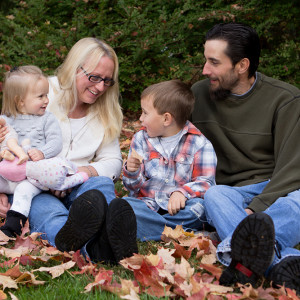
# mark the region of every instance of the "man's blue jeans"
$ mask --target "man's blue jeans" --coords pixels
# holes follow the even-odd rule
[[[217,253],[220,262],[226,265],[230,265],[230,243],[233,232],[237,226],[247,215],[245,210],[252,200],[253,197],[261,193],[269,181],[241,187],[233,187],[222,185],[213,186],[207,191],[204,198],[207,220],[211,225],[215,227],[222,241],[218,246]],[[275,237],[281,250],[281,259],[275,255],[274,260],[269,269],[285,257],[295,255],[300,256],[300,251],[294,248],[300,241],[300,189],[290,193],[286,196],[278,199],[269,207],[264,212],[270,216],[274,222],[275,232]]]
[[[142,241],[151,240],[160,241],[162,233],[165,227],[166,226],[174,228],[178,225],[182,225],[184,230],[192,231],[202,230],[204,225],[206,223],[204,208],[203,204],[204,200],[200,198],[195,198],[187,200],[185,208],[180,210],[177,214],[173,215],[173,216],[168,213],[162,215],[152,210],[141,200],[136,198],[130,197],[124,197],[125,200],[130,204],[134,211],[136,216],[137,224],[137,238]]]
[[[49,193],[42,193],[34,197],[33,199],[29,216],[29,221],[31,232],[43,232],[42,238],[47,239],[51,245],[55,246],[55,237],[58,232],[66,222],[68,217],[70,207],[75,199],[83,193],[89,190],[96,189],[102,192],[109,204],[115,197],[114,184],[112,180],[107,177],[99,176],[97,177],[92,177],[84,183],[73,188],[71,193],[61,200]]]

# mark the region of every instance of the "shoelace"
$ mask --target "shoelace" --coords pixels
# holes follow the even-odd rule
[[[282,256],[281,255],[281,248],[278,242],[277,241],[276,239],[275,242],[274,248],[276,256],[277,256],[280,260]]]

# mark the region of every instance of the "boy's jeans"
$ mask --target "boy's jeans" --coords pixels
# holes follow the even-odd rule
[[[204,225],[207,224],[205,216],[204,208],[203,204],[204,200],[200,198],[195,198],[187,200],[185,208],[180,210],[178,213],[172,216],[167,212],[162,215],[152,210],[141,200],[136,198],[130,197],[124,197],[125,200],[130,204],[134,211],[136,216],[137,224],[137,238],[143,241],[150,240],[160,241],[162,233],[165,227],[166,226],[174,228],[178,225],[182,225],[184,230],[192,231],[202,230]]]
[[[222,241],[218,246],[217,253],[220,262],[228,266],[231,260],[230,255],[231,250],[230,245],[231,237],[233,232],[242,219],[247,216],[245,209],[249,204],[253,197],[261,193],[269,181],[241,187],[234,187],[219,185],[211,187],[205,194],[205,205],[207,221],[215,227]],[[275,230],[275,237],[281,250],[281,259],[275,255],[275,257],[271,267],[287,256],[295,255],[300,256],[300,251],[291,247],[296,246],[300,241],[300,190],[296,190],[283,197],[278,198],[268,209],[263,211],[273,219]]]
[[[96,189],[102,192],[109,204],[115,197],[114,184],[110,178],[102,176],[92,177],[84,183],[72,189],[71,193],[61,200],[49,193],[42,193],[33,198],[33,199],[29,216],[29,220],[31,232],[43,232],[42,238],[47,239],[51,245],[55,246],[55,237],[58,232],[66,222],[68,217],[70,207],[74,200],[83,193],[89,190]]]

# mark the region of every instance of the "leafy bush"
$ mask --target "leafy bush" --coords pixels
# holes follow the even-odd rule
[[[34,64],[42,68],[46,73],[51,74],[61,64],[69,50],[76,41],[85,36],[94,36],[106,41],[116,50],[120,63],[120,83],[124,109],[137,110],[139,107],[139,95],[146,86],[159,81],[177,78],[191,84],[202,78],[203,56],[203,39],[206,31],[216,23],[234,21],[247,23],[255,28],[261,37],[262,51],[260,70],[264,73],[299,86],[299,23],[298,18],[300,10],[296,0],[285,2],[279,0],[267,1],[254,0],[246,1],[217,1],[173,0],[168,1],[122,0],[34,0],[21,1],[12,0],[1,4],[0,19],[2,30],[0,34],[1,74],[9,66],[25,64]]]

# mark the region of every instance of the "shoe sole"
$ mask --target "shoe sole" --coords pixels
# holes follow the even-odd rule
[[[284,259],[279,263],[272,268],[270,275],[269,280],[272,281],[274,287],[278,287],[278,285],[284,286],[288,288],[296,290],[297,294],[300,295],[300,257],[298,256],[289,256]]]
[[[241,284],[249,283],[254,287],[257,281],[265,272],[271,263],[273,258],[275,242],[275,238],[274,225],[271,217],[264,213],[255,213],[248,216],[240,222],[233,234],[231,242],[231,256],[232,260],[228,268],[224,270],[220,278],[220,285],[230,285],[236,282],[243,283]]]
[[[133,253],[138,253],[137,241],[136,237],[137,233],[137,227],[136,218],[133,210],[129,204],[123,199],[115,198],[109,205],[106,217],[106,228],[109,241],[111,247],[113,251],[114,256],[117,263],[125,257],[129,257],[133,255]]]
[[[99,231],[103,223],[107,209],[107,203],[103,194],[97,190],[89,190],[81,195],[76,199],[74,201],[70,209],[68,218],[65,224],[57,234],[55,240],[56,247],[61,251],[77,251]]]

